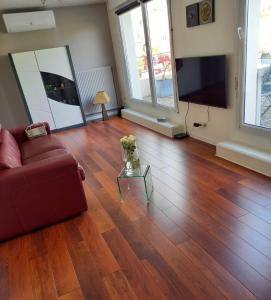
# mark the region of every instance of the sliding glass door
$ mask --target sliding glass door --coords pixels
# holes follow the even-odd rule
[[[146,46],[142,13],[140,6],[121,15],[120,20],[122,31],[122,40],[125,52],[126,64],[129,80],[131,98],[139,100],[143,100],[151,102],[151,89],[149,72],[148,59],[146,51]]]
[[[144,101],[169,108],[175,108],[174,76],[172,70],[172,57],[168,7],[167,0],[154,0],[146,1],[144,3],[138,4],[135,3],[134,7],[120,14],[120,23],[127,70],[128,76],[130,95],[132,99]]]
[[[157,98],[157,103],[161,105],[170,107],[174,108],[174,89],[172,71],[171,43],[171,38],[170,33],[167,2],[166,0],[154,0],[146,3],[149,28],[149,36],[151,45],[153,66],[155,81],[156,94]]]

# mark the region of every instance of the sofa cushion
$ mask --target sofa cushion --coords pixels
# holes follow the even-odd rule
[[[22,161],[24,161],[30,158],[41,154],[52,150],[61,149],[67,149],[64,145],[58,138],[53,136],[49,134],[49,135],[36,138],[32,140],[28,140],[22,143],[20,146]]]
[[[11,133],[6,129],[2,129],[0,135],[0,170],[14,168],[22,166],[21,159],[21,155],[19,147],[15,139]]]
[[[66,154],[69,152],[65,149],[54,149],[31,157],[22,161],[23,165],[31,164],[32,163],[46,159],[53,158],[51,157],[61,156]]]

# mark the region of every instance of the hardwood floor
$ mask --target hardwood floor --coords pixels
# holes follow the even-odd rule
[[[216,157],[214,147],[190,138],[179,141],[170,139],[120,118],[114,118],[109,121],[92,123],[86,127],[65,131],[57,134],[75,155],[87,173],[84,185],[89,207],[88,212],[64,222],[0,244],[0,300],[17,299],[59,299],[63,300],[86,299],[140,299],[185,299],[271,299],[271,179]],[[122,165],[119,141],[120,137],[130,133],[136,134],[138,140],[142,161],[151,164],[155,192],[149,206],[136,186],[124,204],[120,204],[116,179]]]

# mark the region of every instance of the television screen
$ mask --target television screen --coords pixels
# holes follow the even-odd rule
[[[198,57],[188,58],[184,58],[176,59],[176,65],[179,99],[181,101],[194,103],[211,106],[226,108],[227,106],[225,82],[225,73],[226,55],[221,56]]]

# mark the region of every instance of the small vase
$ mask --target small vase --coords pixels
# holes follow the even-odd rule
[[[125,149],[122,147],[122,154],[124,165],[126,172],[128,175],[132,175],[136,169],[137,170],[140,166],[140,162],[138,149],[136,143],[135,144],[135,149],[131,150]]]

